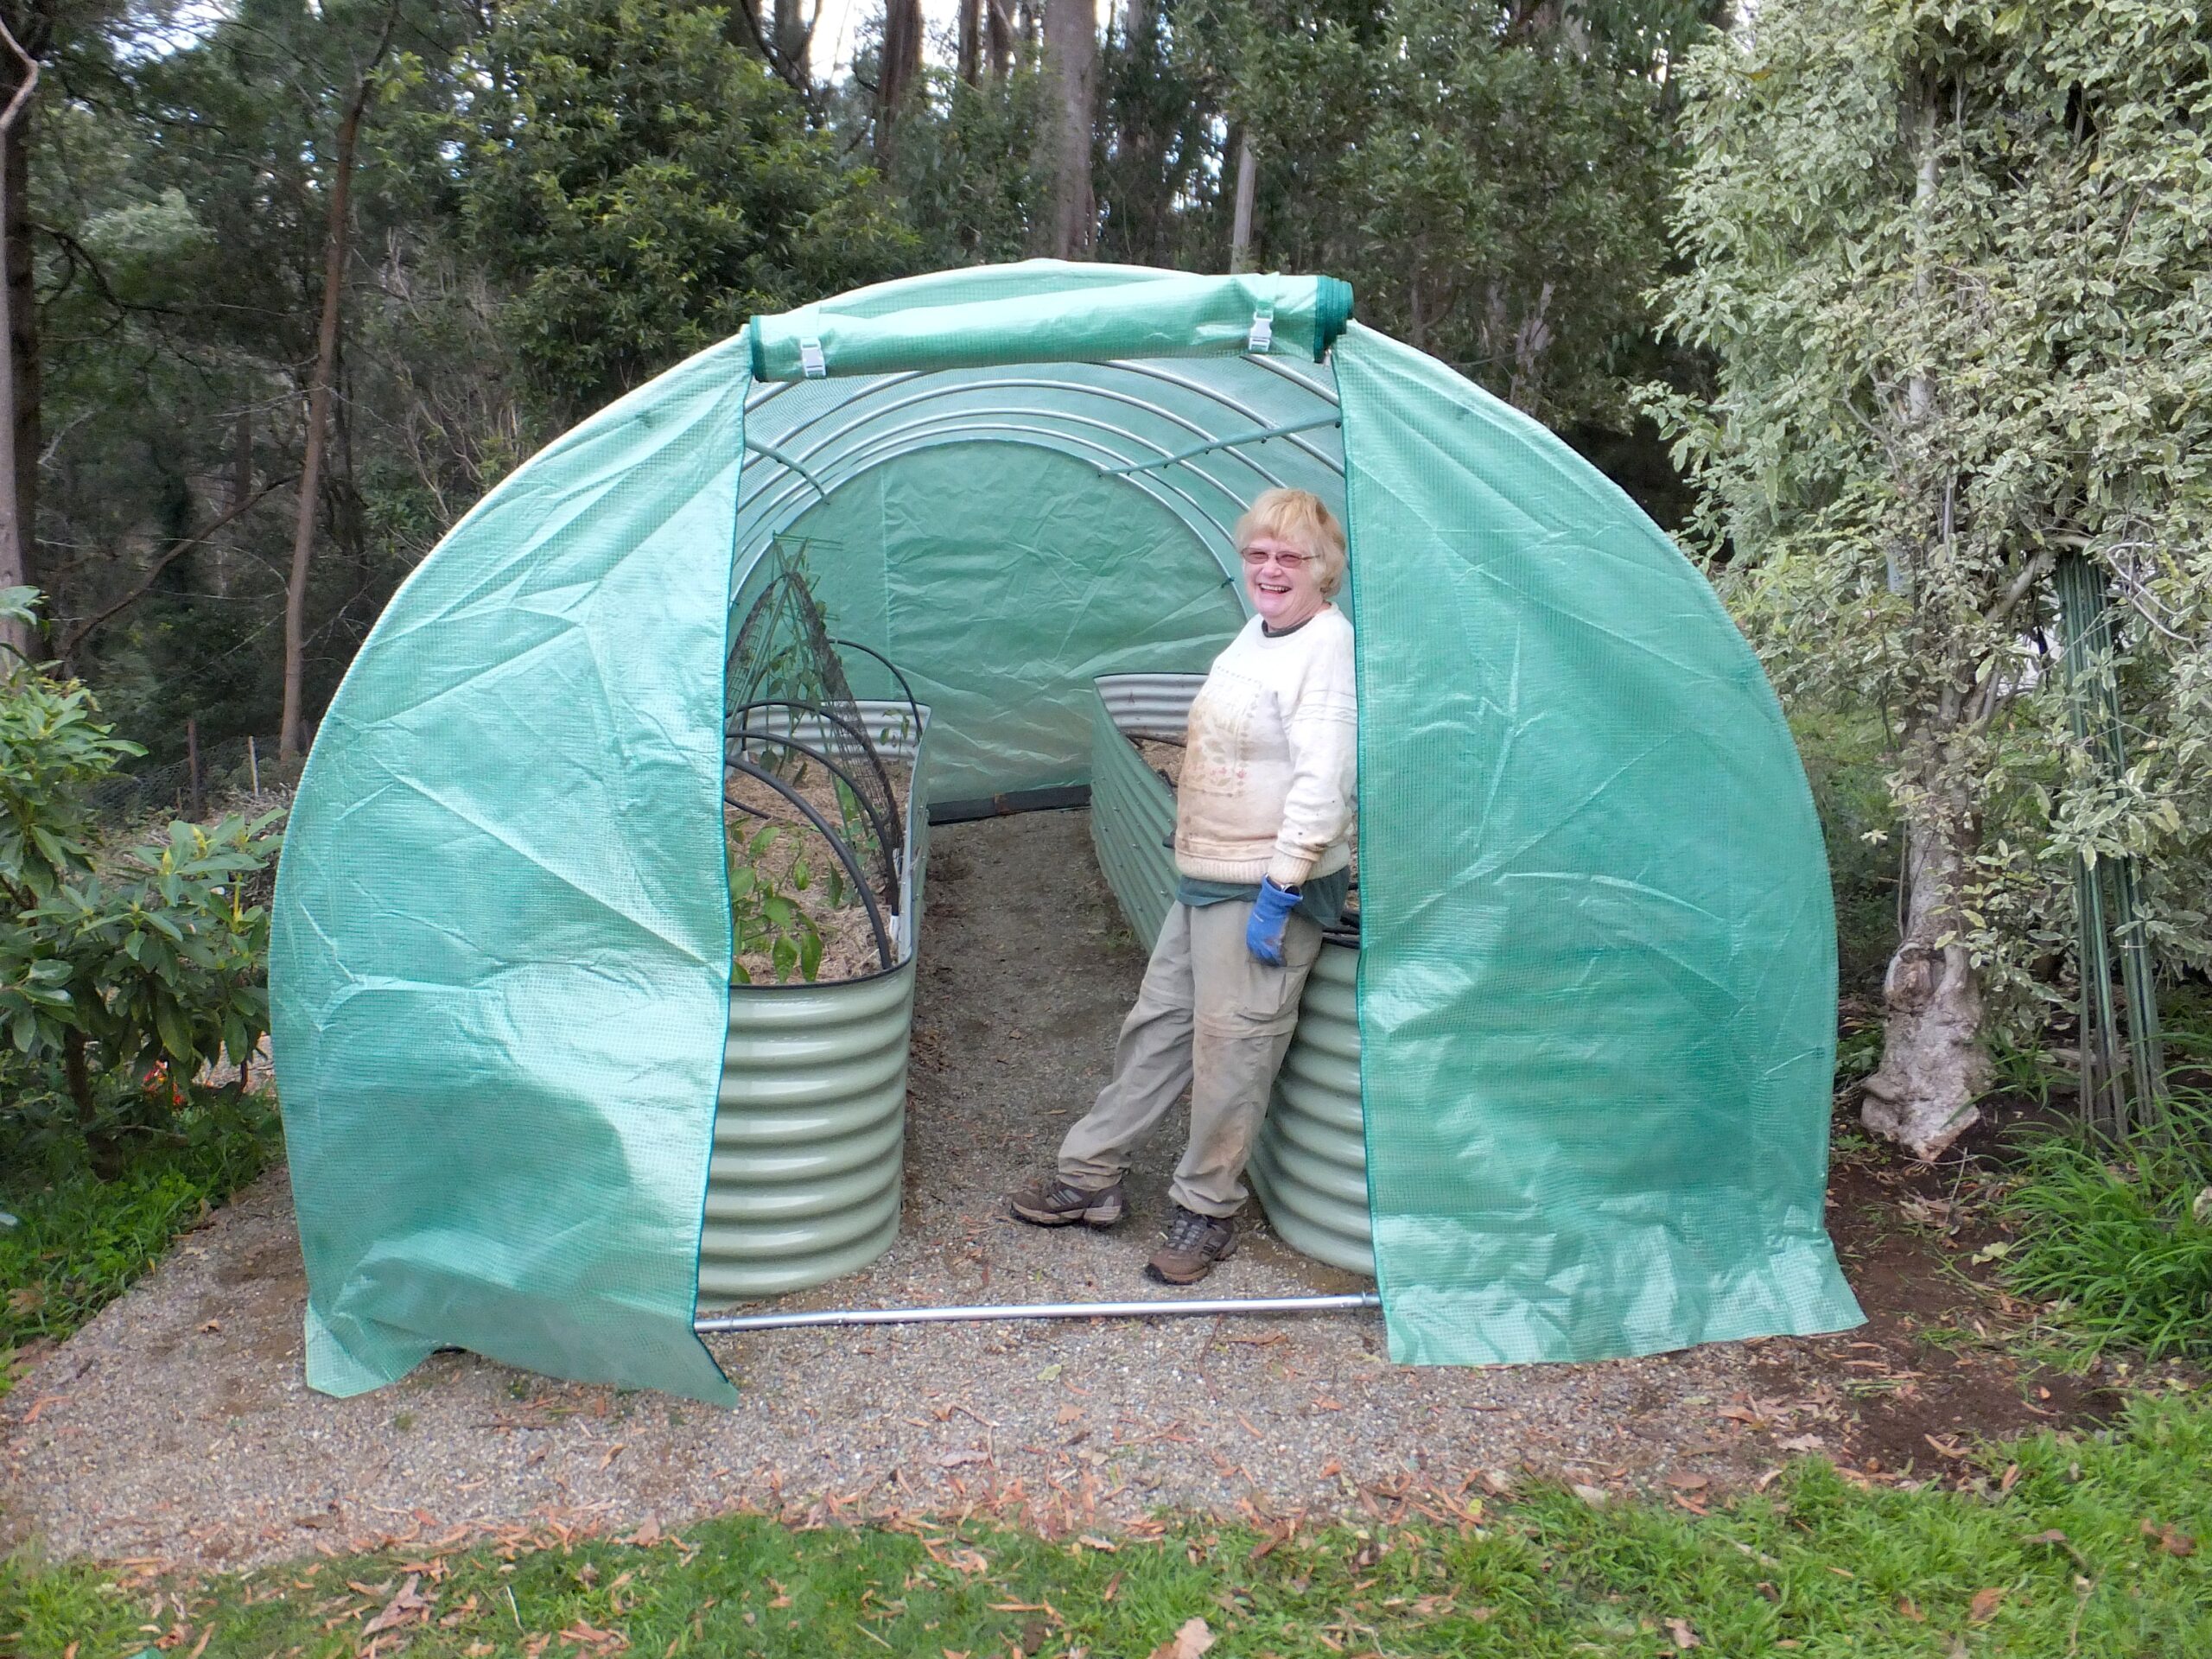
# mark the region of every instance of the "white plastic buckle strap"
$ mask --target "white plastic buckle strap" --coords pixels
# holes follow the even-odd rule
[[[804,377],[810,378],[826,378],[826,359],[819,339],[809,336],[802,338],[799,343],[801,367]]]
[[[1255,311],[1248,336],[1247,353],[1257,355],[1268,353],[1272,345],[1273,325],[1272,308]]]

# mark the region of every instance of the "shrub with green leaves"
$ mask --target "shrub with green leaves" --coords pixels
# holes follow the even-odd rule
[[[2011,1282],[2025,1294],[2062,1304],[2058,1320],[2094,1353],[2113,1345],[2139,1349],[2148,1357],[2212,1356],[2212,1096],[2177,1090],[2169,1121],[2116,1144],[2086,1135],[2038,1133],[2023,1144],[2024,1179],[2005,1198],[2005,1217],[2019,1233],[2008,1262]]]
[[[224,1058],[238,1067],[240,1085],[269,1023],[265,978],[268,912],[248,895],[276,855],[275,814],[251,823],[235,816],[211,828],[178,822],[162,842],[107,855],[97,850],[86,791],[140,748],[112,734],[85,686],[24,664],[0,681],[0,1033],[28,1069],[27,1086],[9,1090],[13,1128],[51,1131],[54,1123],[36,1114],[42,1090],[67,1096],[98,1175],[111,1179],[122,1173],[132,1135],[164,1130],[207,1065]],[[0,606],[26,607],[14,590],[0,594]]]

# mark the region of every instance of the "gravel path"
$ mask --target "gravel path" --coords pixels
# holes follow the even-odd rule
[[[1777,1341],[1589,1366],[1417,1370],[1385,1363],[1378,1315],[793,1332],[715,1340],[745,1398],[738,1410],[551,1382],[464,1355],[437,1356],[397,1387],[343,1402],[308,1393],[301,1376],[302,1275],[287,1188],[278,1173],[184,1240],[162,1268],[59,1350],[0,1405],[6,1525],[56,1554],[223,1566],[511,1522],[665,1527],[737,1505],[953,1512],[972,1506],[1044,1528],[1106,1530],[1160,1506],[1263,1514],[1370,1508],[1407,1492],[1447,1496],[1535,1472],[1590,1486],[1728,1484],[1773,1465],[1773,1440],[1840,1417],[1837,1399],[1801,1378],[1806,1345]],[[1084,814],[1063,811],[936,831],[918,1010],[903,1231],[893,1250],[861,1275],[790,1300],[798,1306],[1130,1298],[1159,1293],[1141,1279],[1180,1144],[1173,1122],[1133,1175],[1134,1217],[1114,1235],[1042,1234],[1000,1218],[996,1195],[1047,1161],[1063,1128],[1097,1090],[1143,963],[1092,861]],[[1256,1229],[1207,1287],[1225,1294],[1351,1290],[1364,1282],[1301,1258]]]

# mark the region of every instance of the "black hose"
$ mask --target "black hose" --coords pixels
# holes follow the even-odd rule
[[[741,758],[728,758],[727,766],[769,785],[793,803],[823,835],[844,866],[865,906],[884,969],[894,968],[893,952],[879,905],[854,855],[812,805],[783,779]]]
[[[875,831],[887,861],[887,886],[895,886],[897,876],[896,859],[899,840],[857,785],[830,755],[789,735],[752,733],[748,728],[740,728],[739,737],[751,736],[761,742],[797,750],[820,763],[835,778],[844,784]]]
[[[897,682],[912,713],[916,741],[918,746],[921,728],[921,717],[918,703],[906,678],[898,667],[887,655],[859,642],[833,638],[828,642],[833,646],[859,651],[881,664]]]
[[[854,739],[866,753],[881,784],[886,800],[896,810],[898,798],[875,747],[864,730],[831,710],[820,705],[786,699],[762,699],[741,705],[726,716],[725,734],[733,735],[756,734],[742,716],[755,709],[780,709],[814,714]],[[757,734],[763,741],[803,747],[789,738],[771,733]],[[893,849],[903,849],[903,838],[894,823],[892,833],[885,840],[885,846]],[[861,791],[855,786],[856,799]]]

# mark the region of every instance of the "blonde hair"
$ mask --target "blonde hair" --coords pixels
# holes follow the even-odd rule
[[[1232,538],[1240,552],[1255,536],[1270,536],[1295,543],[1319,562],[1319,585],[1324,596],[1332,596],[1341,587],[1347,571],[1346,537],[1342,525],[1326,505],[1317,496],[1303,490],[1279,487],[1265,491],[1255,499],[1234,525]]]

